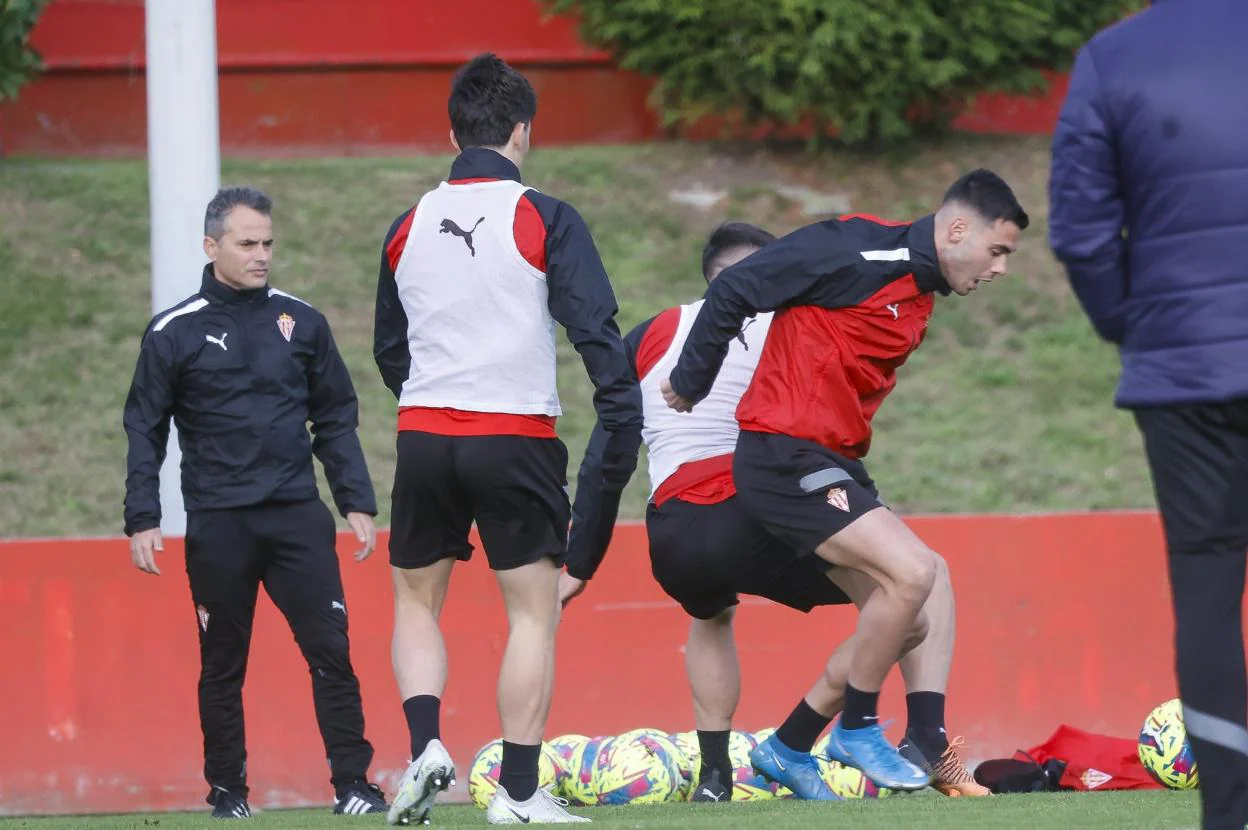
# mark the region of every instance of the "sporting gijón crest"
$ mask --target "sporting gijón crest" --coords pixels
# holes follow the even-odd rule
[[[293,317],[286,313],[282,313],[276,321],[279,330],[288,343],[291,341],[295,325],[295,321]]]
[[[849,503],[848,494],[844,488],[838,487],[831,488],[827,495],[827,503],[841,511],[849,512]]]

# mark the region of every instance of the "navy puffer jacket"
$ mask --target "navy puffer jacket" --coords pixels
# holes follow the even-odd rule
[[[1050,193],[1050,239],[1088,316],[1102,337],[1120,345],[1123,371],[1116,402],[1123,407],[1219,402],[1248,397],[1248,1],[1243,0],[1162,0],[1146,10],[1101,32],[1079,52],[1054,140]]]

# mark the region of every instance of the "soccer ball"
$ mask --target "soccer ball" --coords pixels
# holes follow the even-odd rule
[[[656,734],[651,730],[635,730],[605,741],[599,748],[593,767],[593,779],[598,805],[652,804],[676,800],[682,783],[678,762],[679,751],[664,732]]]
[[[1190,742],[1187,737],[1180,700],[1174,699],[1160,705],[1151,712],[1144,723],[1139,735],[1138,754],[1141,762],[1150,775],[1159,783],[1171,789],[1194,789],[1198,787],[1199,778]]]
[[[502,759],[502,739],[495,739],[481,748],[475,756],[470,771],[468,785],[470,796],[475,804],[482,809],[486,809],[497,790]],[[554,787],[557,781],[556,772],[557,755],[544,743],[539,758],[539,787]]]
[[[696,732],[692,731],[673,734],[668,736],[679,752],[677,763],[682,779],[678,800],[685,801],[689,799],[692,788],[694,772],[698,768],[700,756],[700,750]]]
[[[829,732],[816,745],[813,751],[823,780],[836,795],[846,799],[860,799],[883,798],[892,793],[888,789],[879,787],[855,768],[845,766],[829,758],[828,746],[832,736]]]
[[[594,778],[595,763],[601,746],[611,738],[607,737],[594,737],[576,747],[568,764],[569,775],[562,787],[563,796],[576,806],[592,806],[598,804]]]
[[[554,793],[566,798],[570,798],[566,792],[568,783],[579,765],[578,751],[583,749],[590,739],[586,736],[574,734],[568,734],[559,736],[550,740],[548,745],[553,755],[552,759],[555,763],[556,781]]]

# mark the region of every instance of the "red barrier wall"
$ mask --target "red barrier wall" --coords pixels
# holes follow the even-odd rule
[[[125,539],[0,542],[0,700],[0,731],[7,748],[0,756],[0,814],[195,808],[204,796],[196,708],[196,621],[175,539],[161,558],[162,577],[142,575],[129,564]],[[1151,512],[1021,517],[916,517],[907,521],[949,561],[958,598],[958,644],[949,696],[949,726],[970,740],[972,758],[995,757],[1043,741],[1060,722],[1122,736],[1133,736],[1152,706],[1173,696],[1170,608],[1158,520]],[[649,575],[643,526],[622,525],[601,574],[566,612],[561,629],[556,695],[548,733],[613,734],[642,725],[675,731],[693,728],[681,653],[688,620],[658,589]],[[313,715],[307,670],[284,623],[266,600],[261,606],[245,694],[253,801],[270,807],[325,803],[332,796]],[[828,652],[855,624],[851,609],[821,609],[807,616],[747,598],[739,616],[738,633],[744,688],[736,725],[749,731],[778,723],[812,682]],[[451,663],[442,732],[466,779],[473,752],[499,733],[493,691],[506,630],[501,603],[485,563],[476,561],[457,569],[444,617]],[[407,759],[406,730],[390,668],[391,590],[384,551],[363,565],[342,559],[355,665],[361,678],[369,737],[378,749],[373,773],[390,792]],[[904,700],[896,672],[883,695],[882,714],[904,726]],[[339,547],[345,555],[355,543],[343,536]]]
[[[221,143],[227,153],[266,152],[340,154],[419,149],[448,150],[445,99],[454,68],[479,51],[492,50],[525,69],[540,94],[537,139],[545,144],[633,142],[663,137],[659,122],[645,104],[652,85],[647,78],[613,68],[607,55],[584,47],[571,20],[546,17],[535,0],[350,0],[217,0]],[[0,105],[0,154],[55,155],[138,155],[144,152],[146,131],[143,0],[54,0],[33,32],[32,41],[44,56],[49,72],[23,90],[17,102]],[[1052,128],[1065,89],[1060,80],[1048,94],[1032,99],[987,95],[956,123],[962,129],[992,133],[1048,133]]]

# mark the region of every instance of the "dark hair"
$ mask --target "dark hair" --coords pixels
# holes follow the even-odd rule
[[[239,206],[247,207],[265,216],[271,216],[272,202],[269,196],[262,191],[249,187],[221,188],[209,203],[205,212],[204,227],[204,235],[219,241],[225,232],[225,220],[233,208]]]
[[[491,52],[476,57],[458,70],[453,80],[448,109],[452,130],[461,150],[473,147],[500,147],[506,145],[516,125],[533,121],[537,108],[536,94],[526,77]]]
[[[1010,187],[1001,177],[989,170],[981,168],[970,172],[958,179],[946,192],[942,203],[958,202],[971,208],[990,224],[1003,220],[1014,223],[1021,231],[1029,226],[1029,218]]]
[[[725,222],[715,229],[710,236],[703,250],[701,262],[703,277],[709,281],[710,270],[716,259],[726,250],[743,247],[762,248],[777,238],[764,229],[748,223],[740,222]]]

